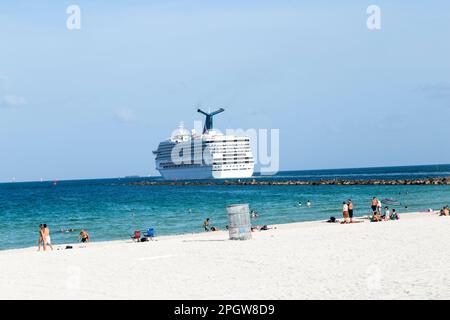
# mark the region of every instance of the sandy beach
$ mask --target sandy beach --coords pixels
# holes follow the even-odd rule
[[[36,248],[0,251],[0,299],[448,299],[450,295],[450,274],[447,269],[450,264],[450,218],[427,213],[402,214],[399,221],[373,223],[367,222],[344,225],[319,222],[307,222],[278,225],[276,229],[253,233],[253,239],[248,241],[229,241],[227,231],[161,237],[146,243],[134,243],[130,240],[91,243],[83,247],[77,243],[72,250],[65,250],[65,245],[56,245],[53,252],[36,252]]]

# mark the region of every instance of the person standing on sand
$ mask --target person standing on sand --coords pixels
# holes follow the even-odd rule
[[[377,210],[378,199],[375,197],[374,196],[371,202],[371,205],[372,213],[375,213]]]
[[[353,220],[353,204],[351,199],[349,199],[348,202],[348,210],[350,221],[351,224],[353,222],[352,218]]]
[[[343,215],[343,221],[340,223],[345,224],[343,223],[348,223],[348,221],[349,211],[348,213],[349,208],[346,202],[344,200],[343,205],[343,209],[342,207]]]
[[[53,252],[53,247],[52,247],[50,235],[50,231],[47,225],[45,223],[43,226],[43,248],[45,252],[46,250],[46,244],[47,246],[48,244]]]
[[[39,231],[38,246],[38,250],[36,251],[40,251],[41,247],[41,243],[43,243],[43,224],[40,224],[39,227]],[[44,247],[44,244],[43,245]]]

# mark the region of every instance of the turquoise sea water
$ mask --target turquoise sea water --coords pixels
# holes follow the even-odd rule
[[[397,207],[401,212],[426,210],[430,208],[437,209],[450,202],[450,186],[333,186],[329,185],[307,186],[136,186],[126,185],[131,181],[151,180],[159,178],[140,178],[136,179],[118,179],[71,181],[62,181],[55,185],[51,182],[20,183],[0,184],[0,249],[27,247],[37,245],[37,228],[40,223],[48,224],[52,232],[52,242],[59,244],[76,241],[77,233],[57,233],[60,228],[88,229],[93,241],[125,239],[136,229],[144,230],[153,226],[157,235],[164,235],[197,232],[202,232],[202,222],[208,216],[211,220],[211,224],[223,228],[227,224],[226,205],[238,203],[248,203],[262,215],[255,220],[255,224],[269,224],[326,219],[333,215],[340,218],[342,201],[350,198],[354,201],[356,215],[369,214],[371,196],[382,198],[393,198],[408,206],[408,210],[401,206]],[[283,172],[273,177],[255,177],[259,179],[292,179],[307,180],[336,178],[351,179],[396,179],[450,176],[450,165],[401,167]],[[308,199],[313,203],[310,209],[305,204]],[[304,204],[300,208],[298,204],[300,200]]]

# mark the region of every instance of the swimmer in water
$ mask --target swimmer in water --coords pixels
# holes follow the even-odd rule
[[[64,229],[60,228],[59,232],[62,233],[67,233],[74,232],[75,230],[71,228],[69,229]]]
[[[252,210],[251,213],[251,218],[255,218],[259,217],[259,215],[256,211]]]
[[[310,200],[308,200],[306,205],[307,205],[308,208],[311,207],[311,203]]]

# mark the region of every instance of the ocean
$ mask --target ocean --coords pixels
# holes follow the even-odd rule
[[[263,225],[327,219],[331,216],[341,217],[342,200],[352,199],[355,207],[355,215],[364,215],[370,213],[370,201],[373,196],[384,198],[392,198],[402,203],[397,208],[399,212],[424,211],[429,208],[438,209],[446,204],[450,204],[450,186],[419,185],[415,186],[389,186],[373,185],[339,186],[328,185],[278,186],[129,186],[129,182],[156,180],[161,178],[124,178],[93,180],[60,181],[56,184],[48,182],[10,183],[0,185],[0,250],[36,246],[38,237],[38,224],[45,223],[50,227],[53,244],[74,243],[79,232],[61,233],[59,229],[86,229],[90,234],[93,241],[126,239],[136,230],[145,230],[150,227],[154,228],[156,236],[199,232],[203,231],[202,224],[205,218],[210,217],[210,224],[223,229],[227,223],[226,205],[240,203],[249,203],[251,208],[260,213],[260,217],[254,220],[254,224]],[[346,169],[295,171],[288,171],[269,177],[255,175],[255,179],[279,179],[313,180],[338,178],[345,179],[408,179],[450,176],[450,165],[420,166]],[[311,200],[311,208],[306,207],[306,200]]]

